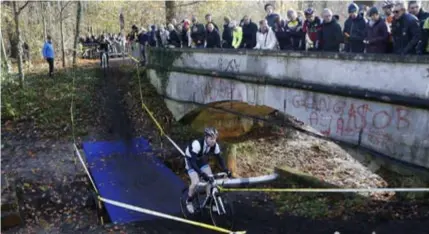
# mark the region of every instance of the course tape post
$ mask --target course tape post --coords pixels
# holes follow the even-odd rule
[[[172,220],[197,226],[216,231],[223,233],[236,234],[244,234],[247,232],[245,231],[235,231],[237,232],[232,231],[219,227],[203,223],[185,219],[170,215],[155,211],[146,209],[139,207],[120,202],[104,198],[100,196],[97,198],[105,203],[120,207],[138,212],[139,212],[159,217]]]

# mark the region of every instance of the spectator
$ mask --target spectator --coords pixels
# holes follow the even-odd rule
[[[238,26],[236,21],[232,21],[230,27],[232,29],[233,39],[232,43],[232,47],[236,49],[240,47],[243,36],[242,28],[239,25]]]
[[[280,50],[291,50],[293,49],[291,36],[290,31],[286,26],[286,24],[284,20],[280,19],[280,17],[277,17],[275,21],[274,26],[272,29],[272,30],[274,33],[279,46]]]
[[[274,6],[272,4],[268,3],[269,4],[266,4],[264,8],[267,14],[265,18],[267,20],[268,24],[269,27],[273,28],[275,23],[275,19],[281,17],[276,13],[274,13]]]
[[[101,35],[100,38],[99,50],[100,52],[100,66],[103,66],[102,61],[103,53],[106,54],[106,63],[108,68],[109,66],[109,50],[110,44],[107,38],[103,35]]]
[[[305,35],[302,30],[302,21],[300,21],[295,10],[292,9],[288,10],[287,15],[289,20],[286,24],[286,31],[290,34],[290,38],[292,43],[292,49],[295,50],[302,50],[304,47],[303,36]]]
[[[381,19],[378,11],[376,7],[372,7],[368,12],[368,16],[371,18],[367,24],[366,31],[366,37],[364,41],[366,45],[366,53],[386,53],[389,40],[389,30],[385,20]]]
[[[334,16],[333,14],[333,18],[338,22],[340,19],[339,15],[337,14],[335,14]]]
[[[233,35],[232,30],[230,27],[230,22],[231,22],[229,17],[224,17],[224,21],[222,37],[222,48],[234,48],[232,47]]]
[[[132,28],[129,39],[130,41],[134,41],[137,40],[138,30],[137,26],[136,25],[132,25]]]
[[[355,3],[351,3],[348,8],[349,18],[345,22],[344,26],[345,46],[345,51],[347,52],[360,53],[364,52],[365,47],[363,41],[365,34],[366,20],[358,13],[359,9]]]
[[[47,39],[43,47],[42,52],[44,59],[48,62],[49,66],[49,77],[52,77],[54,69],[54,60],[55,54],[54,49],[52,44],[52,40],[50,34],[49,36],[48,34]]]
[[[314,48],[315,44],[317,40],[317,35],[321,28],[321,20],[318,16],[314,16],[314,10],[311,8],[309,8],[304,11],[305,16],[305,20],[303,24],[303,28],[304,38],[306,38],[305,34],[306,35],[308,35],[309,41],[308,39],[309,45],[308,47],[306,42],[306,49],[313,48]]]
[[[393,21],[393,17],[392,10],[394,5],[392,1],[390,0],[385,0],[383,3],[382,8],[384,12],[385,16],[385,19],[388,26],[391,30],[391,25]]]
[[[194,15],[192,18],[192,22],[193,24],[191,30],[191,36],[192,40],[195,45],[196,48],[204,48],[205,42],[206,31],[204,25],[198,22],[197,18]]]
[[[137,37],[138,39],[139,46],[141,54],[141,61],[142,65],[145,65],[146,61],[145,51],[145,47],[147,46],[149,42],[149,38],[150,36],[146,29],[142,27]]]
[[[429,12],[425,12],[421,6],[421,2],[419,1],[409,1],[408,4],[408,9],[410,14],[412,14],[418,18],[420,27],[421,29],[422,36],[424,36],[424,30],[423,28],[425,21],[429,16]],[[427,40],[420,40],[418,46],[417,51],[419,54],[423,53],[427,45]]]
[[[257,33],[257,43],[255,47],[255,49],[269,50],[273,50],[276,46],[277,42],[275,34],[269,26],[267,20],[261,20],[259,23],[260,28]]]
[[[219,29],[217,25],[213,22],[211,14],[206,14],[205,18],[206,20],[206,29],[208,28],[208,24],[211,23],[212,23],[214,27],[218,32],[219,30]]]
[[[425,12],[421,6],[421,2],[419,1],[409,1],[408,4],[408,10],[410,14],[412,14],[418,18],[421,24],[422,26],[424,22],[429,16],[429,12]]]
[[[426,46],[427,47],[423,47],[423,53],[425,54],[429,54],[429,16],[425,21],[423,25],[422,40]]]
[[[253,49],[256,45],[256,35],[258,30],[258,26],[254,23],[252,22],[250,17],[246,15],[246,16],[243,17],[243,24],[242,28],[243,32],[243,37],[241,45],[241,48],[249,49]]]
[[[23,62],[25,63],[29,62],[28,63],[32,62],[29,60],[31,59],[30,56],[30,50],[29,45],[25,42],[24,41],[22,46],[23,52]]]
[[[389,41],[388,41],[386,53],[392,53],[393,51],[393,38],[390,32],[391,32],[392,28],[393,16],[392,12],[394,4],[393,3],[391,0],[385,0],[382,6],[385,16],[385,20],[387,25],[389,29]]]
[[[158,33],[159,35],[158,46],[161,47],[167,47],[169,38],[169,31],[165,29],[164,25],[159,25],[159,29]]]
[[[177,33],[180,33],[181,32],[181,28],[179,23],[176,22],[178,21],[174,18],[172,19],[171,19],[170,23],[172,24],[175,29]]]
[[[168,41],[169,47],[175,48],[179,48],[181,47],[181,43],[180,39],[179,34],[172,23],[170,23],[169,25],[168,23],[169,37]]]
[[[342,32],[341,31],[341,27],[337,21],[333,17],[333,12],[329,9],[324,9],[322,13],[323,21],[321,28],[318,35],[318,39],[316,43],[316,47],[318,50],[332,52],[339,52],[340,44],[343,40]]]
[[[192,41],[191,36],[190,24],[189,20],[184,20],[183,23],[182,32],[181,30],[182,47],[185,48],[190,48],[191,46]]]
[[[394,44],[393,49],[394,53],[403,55],[408,54],[416,54],[417,51],[416,48],[421,36],[421,31],[419,25],[418,19],[413,15],[406,12],[405,3],[401,2],[395,4],[393,14],[394,12],[394,20],[392,24],[392,35]]]
[[[149,46],[154,47],[156,47],[158,42],[157,41],[157,33],[156,26],[154,25],[152,25],[150,26],[151,30],[152,31],[148,32],[149,39],[148,42]]]
[[[207,41],[206,48],[221,48],[221,43],[219,31],[215,29],[214,25],[212,23],[208,23],[207,26],[207,37],[206,35]]]

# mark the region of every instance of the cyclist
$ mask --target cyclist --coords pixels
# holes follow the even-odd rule
[[[216,157],[223,171],[227,173],[228,177],[231,177],[231,173],[226,167],[223,159],[220,154],[221,153],[220,148],[216,141],[218,136],[218,132],[215,128],[209,127],[204,130],[204,139],[195,140],[189,145],[187,147],[185,151],[185,167],[191,180],[188,193],[188,197],[186,201],[186,206],[189,213],[194,213],[194,207],[192,202],[194,197],[194,191],[199,181],[200,176],[206,181],[213,182],[212,172],[209,163],[208,157],[211,153]]]
[[[106,54],[106,60],[107,68],[109,65],[109,47],[110,43],[109,42],[105,37],[103,34],[100,38],[99,50],[100,54],[100,63],[102,67],[103,65],[103,54]]]

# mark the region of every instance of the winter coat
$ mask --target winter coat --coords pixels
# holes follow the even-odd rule
[[[277,40],[275,35],[271,28],[268,28],[268,31],[264,33],[263,33],[259,30],[258,30],[256,38],[257,43],[254,49],[270,50],[274,50],[277,44]]]
[[[365,35],[366,21],[363,17],[359,15],[359,16],[353,19],[350,17],[345,21],[344,28],[344,34],[348,34],[350,36],[348,37],[345,36],[345,51],[348,52],[360,53],[364,52],[365,46],[363,42]]]
[[[318,34],[318,39],[316,44],[318,45],[317,49],[323,51],[335,52],[339,52],[339,47],[343,40],[343,36],[342,34],[341,27],[337,21],[333,18],[330,22],[323,22],[321,26],[321,29]]]
[[[368,43],[366,46],[366,52],[369,53],[387,53],[390,33],[389,35],[389,29],[385,21],[386,20],[380,19],[371,26],[370,27],[370,22],[367,23],[366,30],[366,39],[364,39],[368,41]]]

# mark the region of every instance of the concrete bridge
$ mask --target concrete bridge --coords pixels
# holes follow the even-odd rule
[[[353,54],[292,52],[217,50],[195,49],[151,49],[148,53],[147,75],[159,94],[163,95],[168,108],[178,120],[204,105],[228,101],[244,102],[253,105],[262,105],[270,107],[293,116],[316,129],[323,134],[337,140],[362,146],[411,165],[429,169],[429,57]]]

